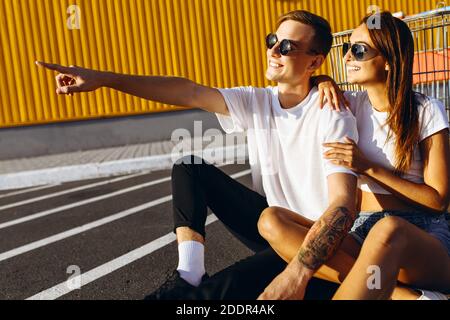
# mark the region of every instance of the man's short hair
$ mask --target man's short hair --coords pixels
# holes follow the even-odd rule
[[[331,49],[333,41],[333,36],[331,30],[331,26],[327,20],[319,16],[307,11],[303,10],[296,10],[283,15],[278,19],[277,26],[278,28],[285,21],[293,20],[310,26],[316,31],[311,41],[310,47],[310,51],[313,53],[322,55],[327,56]]]

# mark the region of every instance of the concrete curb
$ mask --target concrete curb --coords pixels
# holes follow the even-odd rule
[[[159,170],[170,169],[175,161],[188,154],[178,154],[172,153],[145,157],[79,165],[66,166],[60,167],[11,173],[0,175],[0,190],[4,190],[24,188],[81,180],[136,173],[140,171],[155,171]],[[209,148],[189,153],[202,157],[209,162],[214,164],[233,163],[244,163],[248,157],[248,152],[245,144],[232,146],[215,148]]]

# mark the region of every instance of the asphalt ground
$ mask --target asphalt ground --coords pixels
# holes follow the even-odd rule
[[[177,265],[177,247],[172,230],[172,212],[170,170],[73,182],[60,185],[0,192],[0,299],[67,299],[100,300],[104,299],[139,300],[162,284],[165,278]],[[213,274],[252,253],[231,235],[219,221],[214,221],[207,226],[206,254],[205,258],[207,273]],[[227,174],[241,176],[236,180],[248,186],[252,185],[248,165],[228,165],[221,168]]]
[[[176,268],[178,259],[177,246],[173,232],[170,170],[153,172],[142,172],[130,175],[88,180],[16,190],[0,191],[0,300],[46,299],[51,300],[140,300],[160,286],[168,275]],[[211,275],[248,256],[253,253],[232,236],[210,212],[208,219],[205,261],[207,272]],[[223,171],[245,185],[251,188],[250,166],[233,164],[220,167]],[[320,283],[315,298],[322,298],[325,285]]]

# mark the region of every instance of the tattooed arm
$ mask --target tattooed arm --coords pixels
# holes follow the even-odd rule
[[[339,173],[328,176],[329,206],[325,212],[321,217],[311,228],[304,240],[297,256],[289,263],[287,267],[280,275],[276,277],[259,298],[264,300],[271,299],[303,299],[305,290],[309,281],[317,270],[329,259],[336,253],[351,228],[356,217],[356,177],[347,174]]]
[[[307,235],[298,255],[298,259],[301,264],[311,270],[316,271],[337,251],[343,240],[351,228],[355,219],[354,209],[352,213],[347,207],[338,204],[333,204],[324,214],[312,227]]]

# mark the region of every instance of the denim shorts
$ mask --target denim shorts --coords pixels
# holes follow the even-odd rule
[[[375,212],[361,212],[355,221],[353,227],[349,233],[362,245],[370,230],[376,223],[385,217],[392,216],[400,217],[402,218],[428,233],[439,240],[444,245],[450,257],[450,231],[448,222],[446,220],[446,213],[439,216],[434,216],[421,212],[415,212],[393,211],[385,210],[387,211]]]

